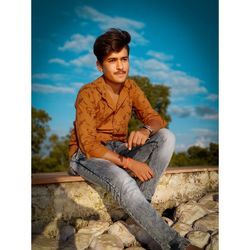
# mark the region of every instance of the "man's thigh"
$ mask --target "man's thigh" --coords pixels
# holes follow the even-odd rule
[[[123,169],[118,166],[107,160],[102,159],[98,158],[90,158],[92,159],[84,160],[80,160],[77,165],[77,173],[84,178],[89,181],[96,184],[101,186],[106,189],[110,191],[112,188],[115,189],[119,189],[123,187],[125,183],[132,182],[134,182],[134,179]]]

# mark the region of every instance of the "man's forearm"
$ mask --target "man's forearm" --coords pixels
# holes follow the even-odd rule
[[[103,156],[102,158],[106,160],[108,160],[119,166],[124,167],[125,161],[124,163],[125,157],[122,156],[110,150],[108,150]]]

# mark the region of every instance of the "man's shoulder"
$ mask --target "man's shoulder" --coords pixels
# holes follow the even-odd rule
[[[84,84],[80,89],[78,93],[78,94],[82,94],[81,95],[86,93],[87,94],[92,94],[97,91],[97,80],[94,80],[94,81]]]

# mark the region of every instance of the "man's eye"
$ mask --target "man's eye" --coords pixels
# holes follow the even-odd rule
[[[125,61],[128,61],[128,58],[124,58],[121,60]]]
[[[110,59],[109,62],[115,62],[115,59]]]

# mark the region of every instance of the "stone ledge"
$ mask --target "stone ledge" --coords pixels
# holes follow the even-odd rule
[[[72,182],[77,182],[84,181],[83,177],[77,176],[70,176],[65,172],[55,172],[53,173],[38,173],[32,174],[32,185],[51,184],[61,183]],[[218,167],[208,166],[203,167],[196,166],[198,167],[175,167],[169,168],[166,170],[166,174],[191,173],[198,172],[205,172],[218,171]]]
[[[78,222],[85,225],[91,220],[103,221],[110,222],[126,216],[124,212],[112,197],[111,193],[94,184],[82,180],[81,177],[75,177],[69,176],[65,173],[48,173],[44,174],[34,174],[32,178],[41,176],[39,181],[48,184],[32,185],[32,232],[35,234],[40,234],[46,226],[52,223],[56,224],[65,223],[77,224]],[[213,167],[199,168],[192,168],[169,168],[161,178],[158,184],[154,195],[152,198],[152,204],[161,215],[167,208],[174,208],[190,200],[198,200],[207,193],[218,191],[219,178],[218,168]],[[49,176],[51,183],[47,183]],[[62,179],[65,183],[61,183]]]

